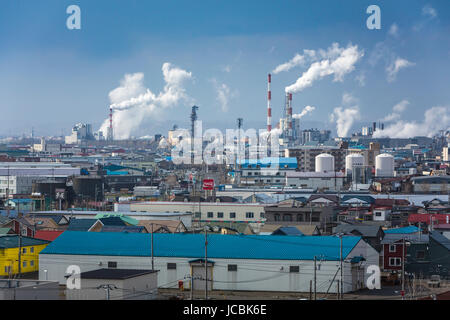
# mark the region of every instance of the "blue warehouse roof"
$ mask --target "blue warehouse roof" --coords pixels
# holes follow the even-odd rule
[[[338,237],[332,236],[308,236],[292,237],[269,235],[232,235],[210,234],[208,238],[208,258],[288,260],[313,260],[315,255],[322,256],[324,260],[339,260],[340,241]],[[151,256],[151,234],[131,233],[66,231],[44,249],[41,254],[93,255],[128,256]],[[199,258],[204,257],[204,234],[188,234],[178,233],[172,234],[154,233],[154,256],[165,257],[176,257]],[[343,256],[346,257],[361,239],[361,237],[353,236],[343,236]]]

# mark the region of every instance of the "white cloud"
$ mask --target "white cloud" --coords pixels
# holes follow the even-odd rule
[[[231,71],[231,66],[229,65],[227,65],[223,67],[222,70],[223,71],[227,73],[230,73]]]
[[[308,87],[312,86],[313,82],[326,76],[334,75],[334,81],[343,81],[344,75],[354,70],[356,62],[364,55],[363,51],[359,51],[357,45],[354,46],[350,45],[346,48],[340,48],[339,44],[335,43],[326,51],[320,49],[319,54],[326,59],[312,63],[307,71],[305,71],[299,79],[293,84],[285,88],[285,92],[295,93],[299,92]]]
[[[359,86],[364,87],[366,83],[366,77],[364,73],[362,73],[358,75],[354,79],[358,82]]]
[[[134,131],[138,130],[143,123],[151,119],[165,108],[169,108],[177,105],[183,102],[191,102],[183,86],[184,81],[192,78],[192,73],[173,66],[169,63],[162,64],[162,71],[165,84],[163,91],[155,95],[150,89],[146,88],[143,82],[144,78],[144,73],[126,74],[122,80],[119,87],[111,91],[109,95],[111,106],[114,110],[113,115],[113,119],[114,135],[115,139],[128,139]],[[105,134],[109,125],[109,119],[105,119],[99,130]]]
[[[347,137],[350,130],[353,124],[356,120],[360,119],[360,114],[359,107],[357,104],[357,99],[348,93],[344,93],[342,100],[342,106],[334,109],[332,115],[331,113],[330,119],[332,122],[336,122],[336,127],[337,133],[339,137]]]
[[[402,69],[408,67],[414,66],[416,64],[405,59],[398,57],[386,67],[387,78],[388,82],[391,82],[395,80],[398,72]]]
[[[382,137],[399,138],[408,138],[418,136],[432,137],[440,131],[438,130],[450,130],[450,107],[440,106],[436,106],[425,111],[424,115],[424,119],[422,122],[412,121],[399,121],[390,125],[383,130],[379,130],[375,131],[374,136],[376,138]]]
[[[392,36],[397,37],[398,35],[399,29],[397,24],[395,23],[393,23],[389,29],[388,34]]]
[[[401,113],[406,110],[407,106],[409,105],[409,101],[405,100],[403,100],[397,104],[393,107],[393,112],[388,115],[384,118],[381,121],[388,122],[394,121],[400,119]]]
[[[435,9],[429,5],[427,5],[422,8],[422,13],[423,15],[428,17],[432,19],[436,18],[437,17],[437,13],[436,9]]]

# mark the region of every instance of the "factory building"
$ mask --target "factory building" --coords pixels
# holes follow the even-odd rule
[[[366,281],[369,275],[366,270],[369,265],[378,265],[379,253],[359,236],[342,236],[343,276],[336,276],[340,264],[340,238],[335,236],[269,236],[221,235],[214,234],[207,237],[209,290],[297,292],[310,292],[310,282],[314,280],[314,260],[316,256],[316,273],[317,291],[334,293],[338,291],[338,283],[343,283],[343,293],[359,290],[366,287]],[[61,284],[66,284],[66,268],[75,261],[83,273],[108,266],[120,269],[149,269],[152,265],[151,251],[154,256],[154,269],[159,271],[157,280],[159,287],[178,288],[178,281],[183,281],[185,289],[203,290],[205,286],[204,268],[205,238],[204,234],[154,234],[153,251],[151,247],[151,235],[135,233],[114,233],[76,232],[66,231],[40,253],[39,278],[57,281]],[[193,275],[194,281],[192,285],[188,276]]]
[[[80,168],[73,167],[69,164],[55,163],[25,162],[2,162],[0,165],[0,196],[6,196],[7,192],[9,195],[16,194],[31,194],[33,183],[41,182],[50,178],[55,179],[67,178],[69,176],[80,175]]]
[[[254,203],[241,203],[201,202],[175,202],[150,201],[146,202],[124,202],[115,204],[114,210],[117,212],[137,212],[141,213],[156,212],[179,213],[188,213],[193,215],[192,220],[194,223],[221,222],[239,222],[250,223],[256,227],[265,221],[264,216],[264,204]]]
[[[0,162],[0,176],[23,176],[56,177],[66,177],[74,175],[80,175],[80,168],[73,167],[69,164],[60,163],[38,162]]]
[[[370,142],[368,148],[363,146],[353,147],[349,147],[348,149],[348,153],[353,154],[359,154],[363,156],[365,165],[374,167],[375,165],[375,159],[380,153],[380,144],[376,142]]]
[[[343,190],[343,186],[345,178],[344,173],[340,172],[288,172],[286,176],[285,183],[286,187],[291,187],[305,189],[311,189],[316,190],[316,189],[337,191],[339,190]]]
[[[285,157],[293,157],[297,158],[298,171],[305,172],[316,172],[316,157],[320,154],[324,153],[329,154],[333,156],[335,161],[334,166],[335,171],[341,171],[345,169],[345,158],[347,154],[347,144],[342,142],[339,146],[333,145],[299,146],[286,149]]]
[[[92,130],[92,126],[93,125],[89,124],[77,123],[72,129],[71,135],[65,137],[65,143],[68,144],[79,144],[84,140],[95,140],[94,134],[93,134]]]
[[[450,176],[424,176],[420,177],[412,177],[411,179],[414,193],[433,193],[446,194],[450,193]]]
[[[262,159],[248,159],[242,160],[240,164],[241,178],[241,184],[262,185],[262,184],[277,185],[285,185],[285,177],[288,172],[294,172],[297,168],[297,158],[264,158]]]

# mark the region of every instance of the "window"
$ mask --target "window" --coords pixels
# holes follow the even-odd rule
[[[24,268],[27,267],[27,261],[23,261],[23,266]]]
[[[254,213],[252,212],[246,212],[246,218],[254,218]]]
[[[230,219],[232,219],[236,218],[236,213],[234,212],[230,212]]]
[[[299,273],[299,266],[290,266],[289,268],[289,272],[292,273]]]
[[[213,212],[208,212],[207,215],[208,218],[213,218]]]
[[[274,221],[280,221],[280,215],[278,214],[274,214]]]
[[[30,249],[30,253],[34,253],[34,247],[31,247]]]
[[[396,252],[396,245],[390,245],[389,248],[389,252]]]
[[[292,221],[292,217],[291,214],[284,214],[283,217],[283,221]]]
[[[194,216],[195,214],[195,218],[201,218],[201,212],[195,212]]]
[[[9,274],[11,271],[11,266],[5,266],[4,269],[5,273]]]
[[[224,217],[224,213],[222,212],[218,212],[217,215],[218,218],[223,218]]]
[[[423,251],[417,251],[416,253],[416,257],[417,259],[421,259],[421,260],[425,258],[425,252]]]
[[[392,266],[401,266],[401,258],[400,258],[393,257],[389,258],[389,265]]]
[[[27,252],[26,248],[23,248],[22,251],[23,254],[26,254]]]
[[[228,267],[228,271],[237,271],[237,265],[235,264],[229,264]]]
[[[381,217],[382,213],[381,215],[381,212],[375,212],[375,216],[380,217]]]
[[[260,214],[260,218],[264,218],[264,212],[261,212]]]
[[[31,260],[30,263],[30,267],[33,267],[34,265],[34,260]]]
[[[176,270],[176,263],[167,263],[167,270]]]
[[[117,262],[113,261],[108,261],[108,268],[117,268]]]

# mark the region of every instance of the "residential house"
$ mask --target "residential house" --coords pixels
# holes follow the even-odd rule
[[[145,227],[147,233],[152,233],[150,232],[159,233],[177,233],[184,232],[188,231],[184,224],[181,220],[140,220],[137,226],[141,226]]]
[[[405,261],[405,268],[406,272],[420,272],[423,268],[423,266],[428,264],[429,260],[429,255],[428,248],[429,238],[427,234],[405,233],[386,233],[381,243],[383,247],[381,252],[382,262],[381,268],[382,266],[383,271],[399,273],[402,269],[403,262]]]
[[[34,237],[35,230],[34,226],[27,221],[27,220],[22,217],[15,217],[17,218],[12,218],[7,222],[0,226],[3,228],[11,228],[15,234],[20,234],[23,236],[30,237]]]
[[[373,225],[353,224],[349,224],[343,223],[339,225],[334,229],[334,234],[340,234],[340,233],[349,235],[350,234],[357,236],[360,236],[379,252],[382,250],[381,242],[384,237],[384,233],[381,226]]]
[[[304,236],[304,235],[301,231],[294,227],[288,226],[282,226],[273,232],[272,235],[276,235],[295,236]]]
[[[4,235],[0,237],[0,277],[9,277],[19,273],[19,260],[20,262],[20,274],[34,272],[39,271],[39,253],[48,245],[49,241],[36,239],[30,237],[15,235]]]

